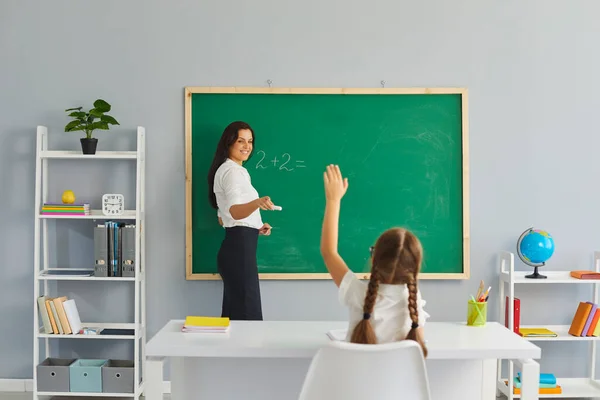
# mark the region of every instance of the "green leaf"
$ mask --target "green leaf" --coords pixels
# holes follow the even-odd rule
[[[79,120],[75,120],[70,122],[65,126],[65,132],[70,132],[76,130],[78,130],[74,128],[81,126],[81,121]]]
[[[78,111],[82,109],[82,107],[77,107],[75,108],[70,108],[65,110],[65,112],[76,110],[78,110]]]
[[[102,117],[104,113],[103,111],[96,109],[92,109],[89,111],[90,115],[92,115],[96,117]]]
[[[110,104],[105,101],[101,99],[97,99],[94,103],[94,108],[99,111],[105,113],[105,112],[109,112],[111,109],[111,108]]]
[[[71,112],[73,113],[69,114],[69,117],[72,117],[80,119],[85,119],[87,117],[87,113],[80,111],[78,112]]]
[[[116,119],[109,115],[102,115],[101,118],[101,120],[108,123],[109,124],[116,125],[120,125],[117,121]]]
[[[99,122],[95,122],[90,125],[90,129],[93,130],[98,129],[107,130],[109,129],[108,124],[108,123],[101,121],[97,121]]]

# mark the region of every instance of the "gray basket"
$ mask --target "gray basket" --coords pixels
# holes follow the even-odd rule
[[[47,358],[37,366],[37,390],[41,392],[70,392],[70,380],[69,367],[76,359]]]
[[[134,360],[117,360],[109,359],[107,363],[102,368],[102,391],[105,393],[134,393]]]

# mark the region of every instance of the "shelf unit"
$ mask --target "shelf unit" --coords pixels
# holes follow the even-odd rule
[[[547,279],[536,279],[524,278],[532,271],[514,271],[515,254],[511,252],[501,251],[498,258],[499,266],[499,317],[503,322],[505,314],[505,297],[508,296],[508,329],[513,330],[514,324],[514,307],[515,285],[524,284],[532,285],[549,284],[574,284],[593,285],[593,302],[598,305],[600,280],[586,280],[570,277],[570,271],[547,271],[541,272]],[[568,333],[570,325],[532,325],[520,324],[520,328],[544,327],[556,333],[557,337],[529,337],[524,339],[536,342],[553,342],[576,341],[584,342],[591,346],[589,361],[590,372],[589,377],[575,378],[564,378],[556,377],[558,383],[562,388],[562,394],[539,394],[539,398],[600,398],[600,380],[596,379],[596,365],[597,343],[600,337],[579,337],[573,336]],[[497,391],[507,396],[509,400],[520,398],[521,396],[513,393],[512,386],[512,380],[515,376],[514,363],[508,360],[508,378],[502,378],[502,360],[499,359],[497,369]],[[593,253],[593,270],[600,273],[600,250]]]
[[[137,126],[137,149],[133,151],[99,151],[92,155],[87,155],[77,151],[57,151],[48,149],[48,129],[44,126],[37,126],[34,247],[34,292],[33,296],[34,316],[33,327],[34,331],[33,350],[33,400],[39,400],[56,396],[113,398],[117,397],[139,399],[143,393],[145,378],[142,368],[145,360],[146,326],[145,244],[145,128]],[[57,339],[86,340],[125,340],[134,342],[134,383],[134,393],[96,393],[50,392],[38,391],[37,365],[51,354],[50,342]],[[42,204],[48,201],[48,160],[54,159],[73,160],[73,162],[84,162],[88,160],[131,160],[136,163],[135,202],[135,210],[126,210],[122,215],[112,216],[105,216],[101,210],[91,210],[89,215],[59,216],[41,215]],[[46,334],[40,322],[37,299],[40,295],[49,294],[49,284],[53,281],[68,281],[129,282],[134,285],[134,321],[130,323],[96,323],[82,322],[82,326],[91,326],[101,328],[117,328],[133,330],[134,335],[98,335]],[[128,221],[135,225],[135,277],[93,277],[93,265],[89,268],[49,268],[48,223],[50,219],[91,220],[111,220]],[[71,271],[87,271],[90,275],[50,275],[48,273],[65,269]],[[40,359],[40,343],[45,340],[45,354]]]

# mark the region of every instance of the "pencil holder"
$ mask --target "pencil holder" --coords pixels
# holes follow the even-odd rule
[[[487,316],[487,302],[476,302],[472,300],[468,300],[467,323],[468,326],[483,326],[486,324]]]

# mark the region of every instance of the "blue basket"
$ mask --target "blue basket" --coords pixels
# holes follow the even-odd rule
[[[105,359],[78,359],[69,366],[70,384],[70,392],[102,392],[102,367],[106,364],[107,360]]]

